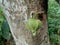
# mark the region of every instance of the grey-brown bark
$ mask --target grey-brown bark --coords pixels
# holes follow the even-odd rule
[[[47,24],[46,15],[42,6],[41,5],[44,0],[2,0],[2,4],[4,9],[3,10],[5,14],[5,16],[9,24],[12,35],[15,41],[16,45],[49,45],[48,33]],[[38,29],[37,34],[34,38],[31,33],[31,32],[26,29],[25,24],[28,19],[32,16],[32,13],[36,13],[36,12],[40,13],[38,15],[40,16],[37,16],[38,19],[42,21],[42,24],[43,22],[42,28]]]

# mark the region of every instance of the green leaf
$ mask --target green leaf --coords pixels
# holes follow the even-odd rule
[[[3,38],[7,39],[8,40],[9,40],[11,36],[10,31],[9,25],[8,24],[6,20],[4,20],[4,22],[2,24],[2,34]]]
[[[40,20],[34,19],[29,19],[26,24],[27,29],[31,31],[33,35],[33,32],[35,35],[34,31],[35,33],[37,29],[42,26],[42,22]]]

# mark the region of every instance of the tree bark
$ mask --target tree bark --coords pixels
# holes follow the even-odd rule
[[[6,18],[10,27],[11,32],[13,37],[16,44],[17,45],[50,45],[49,42],[49,37],[48,39],[49,35],[48,37],[48,31],[47,22],[46,15],[44,11],[44,7],[43,9],[42,4],[44,0],[2,0],[1,2],[3,9],[3,11],[5,15],[4,15]],[[39,16],[37,16],[38,19],[42,21],[43,25],[42,24],[42,28],[38,29],[37,34],[34,38],[31,33],[31,32],[27,30],[25,25],[27,20],[32,16],[32,13],[36,13],[37,11]]]

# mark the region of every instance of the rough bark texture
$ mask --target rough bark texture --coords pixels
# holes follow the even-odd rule
[[[47,21],[45,12],[43,7],[45,7],[45,9],[47,8],[45,6],[47,5],[42,4],[46,2],[43,2],[47,0],[3,0],[1,1],[4,8],[3,10],[5,14],[5,16],[9,24],[12,35],[15,41],[16,45],[49,45],[48,31],[47,25]],[[34,38],[31,33],[31,32],[26,29],[25,24],[28,19],[32,16],[32,13],[36,13],[37,11],[39,16],[37,16],[38,19],[42,21],[43,25],[42,24],[42,28],[38,29],[37,34]]]

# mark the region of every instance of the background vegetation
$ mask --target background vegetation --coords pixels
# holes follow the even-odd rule
[[[52,45],[60,45],[60,7],[58,3],[54,0],[49,0],[48,3],[48,26],[49,36],[51,44]]]
[[[11,35],[10,31],[9,26],[6,19],[5,19],[2,9],[2,7],[0,7],[0,45],[6,45],[6,42],[10,40],[11,39]]]

